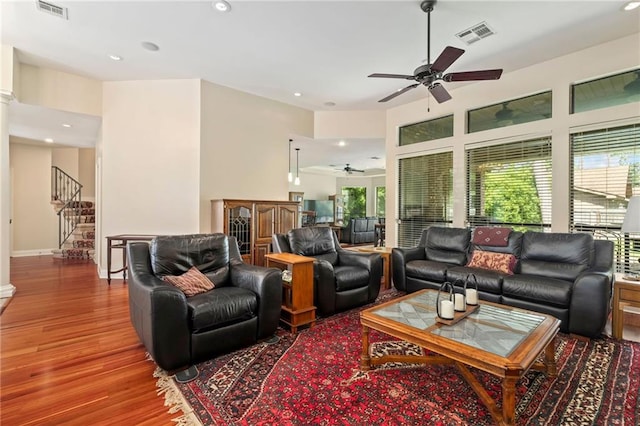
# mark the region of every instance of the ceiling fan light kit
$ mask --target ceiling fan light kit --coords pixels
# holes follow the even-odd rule
[[[464,81],[496,80],[500,78],[503,70],[501,69],[481,70],[461,72],[455,72],[443,74],[465,51],[448,45],[433,63],[431,62],[430,51],[430,35],[431,31],[430,18],[430,14],[433,10],[436,0],[425,0],[419,5],[423,12],[427,13],[427,64],[420,66],[414,70],[413,75],[373,73],[367,76],[377,78],[391,78],[412,80],[416,82],[385,97],[379,100],[379,102],[386,102],[408,91],[421,85],[425,86],[434,98],[439,103],[445,102],[451,99],[450,93],[437,81],[451,82]]]

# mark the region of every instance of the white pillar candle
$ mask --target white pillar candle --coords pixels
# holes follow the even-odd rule
[[[473,305],[477,305],[478,303],[478,297],[477,290],[473,289],[467,289],[466,293],[467,303],[468,304]]]
[[[455,297],[455,310],[458,311],[465,311],[465,306],[464,295],[456,292]]]
[[[440,316],[445,319],[453,319],[454,317],[454,304],[452,301],[448,300],[442,300],[440,303]]]

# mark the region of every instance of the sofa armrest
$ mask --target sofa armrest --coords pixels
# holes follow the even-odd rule
[[[393,248],[391,258],[392,256],[391,266],[392,264],[394,286],[401,291],[406,291],[406,273],[405,269],[407,263],[413,260],[425,260],[426,258],[425,247],[415,247],[413,248]]]
[[[611,296],[611,280],[607,273],[587,271],[579,276],[574,282],[571,299],[569,315],[569,332],[593,338],[597,337],[601,334],[605,327],[610,310]]]
[[[258,295],[258,339],[269,337],[275,333],[279,322],[282,302],[282,280],[281,271],[276,268],[269,268],[241,263],[232,263],[230,270],[231,285],[251,290]]]
[[[314,300],[318,309],[326,315],[330,315],[334,313],[336,309],[336,290],[335,273],[332,265],[328,260],[316,259],[314,262]]]
[[[148,243],[140,242],[132,242],[127,246],[128,266],[129,277],[128,284],[130,315],[131,321],[141,341],[151,356],[160,367],[168,371],[179,369],[189,366],[191,357],[191,343],[186,297],[182,291],[177,288],[166,283],[152,273]]]

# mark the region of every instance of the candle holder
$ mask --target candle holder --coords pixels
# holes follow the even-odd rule
[[[475,275],[471,273],[467,275],[465,282],[465,288],[466,304],[469,305],[474,306],[478,305],[478,300],[479,300],[477,287],[477,279]],[[469,288],[470,284],[473,287]]]
[[[444,282],[440,287],[437,294],[436,301],[436,311],[438,319],[448,320],[452,320],[454,317],[454,296],[453,285],[449,282]],[[440,297],[442,292],[447,292],[448,289],[448,299],[444,298],[441,302]]]
[[[462,280],[459,279],[455,280],[453,285],[454,289],[454,308],[456,312],[465,312],[467,307],[466,298],[466,283]],[[456,293],[455,289],[457,287],[462,289],[457,292]]]

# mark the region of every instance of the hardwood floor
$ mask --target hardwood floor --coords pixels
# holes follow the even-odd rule
[[[154,375],[155,363],[146,359],[146,353],[129,322],[127,287],[121,280],[112,280],[111,286],[97,277],[96,266],[90,263],[41,256],[11,259],[11,282],[18,290],[0,317],[0,422],[4,425],[58,425],[62,424],[93,425],[172,425],[176,414],[168,414],[162,396],[157,396]]]
[[[11,281],[17,288],[16,294],[0,317],[0,424],[8,425],[175,425],[171,420],[178,415],[168,413],[162,396],[157,396],[153,372],[156,364],[147,360],[145,352],[129,322],[127,287],[120,279],[113,279],[111,286],[97,277],[96,266],[90,263],[41,256],[11,259]],[[640,341],[640,328],[625,324],[624,339]]]

